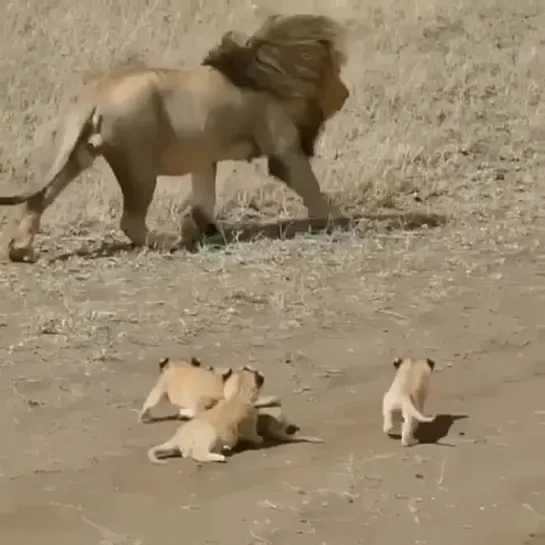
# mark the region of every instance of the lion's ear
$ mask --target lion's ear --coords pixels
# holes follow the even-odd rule
[[[233,369],[231,368],[226,369],[228,370],[223,371],[221,375],[222,377],[223,382],[225,382],[230,378],[233,373]]]
[[[435,362],[431,359],[430,358],[426,358],[426,362],[431,370],[433,371],[435,366]]]
[[[393,361],[393,365],[396,370],[398,370],[401,365],[403,361],[402,358],[398,357]]]
[[[193,367],[201,367],[201,362],[195,357],[191,357],[190,362]]]

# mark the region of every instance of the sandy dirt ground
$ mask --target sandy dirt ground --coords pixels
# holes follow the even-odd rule
[[[206,246],[199,253],[97,252],[103,241],[124,242],[118,227],[120,194],[103,164],[66,192],[46,215],[38,241],[39,261],[32,265],[0,263],[0,437],[0,537],[11,545],[286,545],[416,544],[421,545],[545,545],[545,218],[543,211],[545,160],[545,120],[543,107],[545,9],[538,1],[392,2],[338,2],[338,16],[350,19],[354,40],[345,78],[353,95],[325,133],[314,165],[325,189],[345,212],[366,216],[349,230]],[[102,67],[143,47],[150,56],[195,62],[227,27],[252,28],[259,19],[251,5],[190,4],[182,9],[170,2],[100,2],[94,7],[41,0],[34,5],[6,2],[2,7],[2,95],[5,99],[0,149],[3,192],[9,192],[8,178],[20,184],[37,175],[26,157],[45,133],[58,95],[57,84],[75,70]],[[214,365],[250,363],[266,374],[266,392],[280,394],[287,412],[305,434],[323,436],[325,444],[295,444],[241,452],[224,464],[203,465],[173,457],[166,466],[151,465],[146,449],[171,435],[177,422],[137,423],[138,410],[157,376],[160,358],[192,356]],[[420,444],[407,449],[381,432],[381,399],[393,376],[392,360],[403,355],[434,358],[436,366],[426,412],[439,415],[434,423],[419,427]],[[223,189],[219,210],[221,220],[231,226],[263,219],[305,217],[299,199],[263,176],[260,165],[222,165]],[[156,227],[173,229],[183,182],[161,181],[151,218]],[[323,9],[319,2],[300,2],[297,10]],[[2,211],[1,225],[8,226],[9,211]]]

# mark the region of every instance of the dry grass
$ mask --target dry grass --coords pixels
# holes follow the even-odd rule
[[[421,208],[444,211],[455,216],[500,214],[507,205],[531,206],[534,168],[540,160],[538,143],[542,138],[539,83],[545,74],[542,39],[543,20],[538,1],[526,0],[516,3],[498,0],[471,2],[390,0],[358,2],[339,2],[331,12],[351,23],[353,44],[345,78],[353,95],[342,113],[330,123],[321,143],[315,167],[324,187],[345,210],[353,213]],[[1,169],[4,180],[38,180],[44,169],[37,167],[49,158],[48,136],[64,86],[84,71],[104,69],[135,55],[166,63],[196,63],[226,28],[251,29],[258,24],[260,13],[284,7],[274,2],[257,2],[257,11],[250,2],[179,2],[160,0],[103,1],[92,4],[39,0],[26,9],[21,3],[3,2],[1,23],[3,40],[0,90],[4,100],[0,147]],[[115,230],[115,237],[123,238],[117,229],[120,203],[120,192],[109,169],[103,163],[70,189],[45,217],[43,230],[54,237],[64,234],[98,237],[106,230]],[[261,216],[282,217],[305,214],[298,198],[260,173],[256,165],[226,163],[220,170],[226,189],[220,204],[220,214],[227,219]],[[184,189],[184,180],[162,179],[152,210],[152,224],[176,230],[177,204]],[[300,1],[297,10],[325,9],[327,2]]]

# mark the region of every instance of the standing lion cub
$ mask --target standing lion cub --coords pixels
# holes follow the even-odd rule
[[[197,358],[193,357],[188,361],[178,361],[165,358],[159,362],[160,375],[145,401],[139,414],[139,418],[141,422],[153,420],[150,410],[157,405],[162,398],[167,398],[169,402],[179,408],[179,418],[184,419],[192,419],[198,412],[211,408],[223,397],[224,383],[221,373],[216,371],[211,367],[205,368]],[[277,396],[271,395],[260,397],[256,402],[256,407],[263,407],[279,405],[280,401]]]
[[[234,371],[229,369],[223,373],[224,388],[223,397],[215,406],[198,414],[190,421],[181,425],[171,439],[161,444],[151,448],[148,452],[148,458],[154,463],[163,464],[167,463],[159,458],[179,454],[185,458],[190,457],[199,462],[225,462],[226,458],[222,451],[232,449],[240,439],[256,446],[263,445],[263,439],[257,432],[257,410],[254,405],[264,383],[264,375],[248,366],[244,366]]]
[[[383,430],[384,434],[390,434],[394,427],[394,413],[401,412],[403,419],[401,438],[401,445],[410,447],[416,443],[414,433],[419,422],[432,422],[436,416],[427,416],[422,413],[425,401],[428,395],[430,376],[436,364],[431,359],[419,360],[414,360],[410,358],[398,358],[392,363],[396,371],[395,377],[389,389],[383,397]]]

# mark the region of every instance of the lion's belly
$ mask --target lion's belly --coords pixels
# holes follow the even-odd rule
[[[179,144],[168,147],[163,154],[161,162],[161,170],[159,175],[170,176],[181,176],[192,172],[196,172],[202,170],[212,163],[227,160],[246,160],[256,156],[257,152],[256,147],[249,142],[240,142],[224,147],[217,145],[204,144],[198,145],[194,144],[188,145]]]

